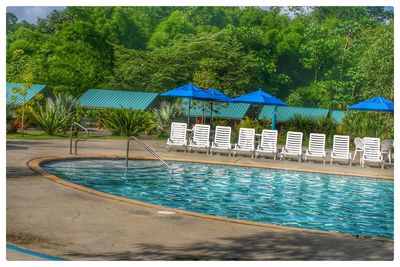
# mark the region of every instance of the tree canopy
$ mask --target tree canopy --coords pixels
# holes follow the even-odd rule
[[[69,7],[55,12],[31,25],[25,21],[19,22],[14,14],[7,12],[7,82],[21,82],[28,71],[32,73],[33,83],[46,84],[55,92],[78,96],[89,88],[103,88],[141,91],[162,92],[187,83],[194,83],[205,88],[215,87],[228,94],[236,96],[261,88],[295,106],[316,107],[343,109],[356,102],[379,94],[393,101],[394,93],[394,32],[393,13],[381,7],[339,7],[289,8],[294,15],[283,12],[281,7],[273,7],[267,10],[256,7]]]

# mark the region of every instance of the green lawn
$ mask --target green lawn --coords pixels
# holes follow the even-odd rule
[[[66,135],[61,135],[51,136],[43,132],[39,132],[37,131],[33,132],[28,130],[24,134],[20,133],[7,133],[6,136],[7,139],[29,140],[35,140],[54,139],[65,139],[70,137]]]
[[[70,137],[68,133],[63,135],[63,134],[51,136],[42,131],[32,130],[26,130],[24,134],[18,133],[7,133],[6,136],[7,139],[22,140],[40,140],[65,139],[69,139]],[[116,140],[125,140],[128,138],[125,136],[109,136],[101,135],[94,133],[89,133],[89,139],[93,139]],[[153,136],[145,136],[141,139],[153,139],[162,140],[166,138],[160,138]],[[83,138],[86,136],[84,134],[80,136]]]

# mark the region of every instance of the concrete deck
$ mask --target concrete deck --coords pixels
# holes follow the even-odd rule
[[[118,201],[90,194],[58,184],[37,174],[27,167],[27,160],[38,157],[68,155],[69,140],[19,141],[9,140],[7,144],[7,243],[41,253],[70,260],[305,260],[393,260],[393,242],[363,238],[336,236],[305,232],[284,230],[219,221],[179,214],[167,215],[158,214],[156,209]],[[163,141],[144,141],[164,157],[218,161],[230,163],[253,164],[279,168],[284,167],[314,171],[340,172],[349,175],[366,175],[393,178],[393,167],[383,170],[373,167],[362,168],[357,166],[336,165],[332,166],[319,163],[299,163],[295,161],[274,161],[270,159],[252,159],[248,157],[209,156],[199,153],[186,154],[182,152],[166,152]],[[125,152],[126,141],[91,140],[80,144],[79,155],[113,155],[122,156]],[[131,155],[149,155],[132,142]],[[25,260],[16,253],[7,253],[8,260]]]

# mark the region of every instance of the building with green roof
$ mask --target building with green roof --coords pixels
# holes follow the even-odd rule
[[[247,115],[249,110],[250,104],[236,103],[223,103],[222,102],[220,106],[217,102],[214,102],[213,107],[213,115],[212,113],[213,118],[229,119],[240,120]],[[190,117],[202,117],[203,111],[201,104],[194,107],[192,106],[190,110]],[[182,103],[182,107],[186,116],[188,116],[188,99],[183,99]],[[205,117],[210,117],[211,113],[210,109],[206,105],[205,110]]]
[[[327,117],[330,109],[311,108],[297,107],[279,106],[277,108],[277,112],[276,116],[277,122],[284,122],[288,121],[297,115],[298,115],[312,119],[316,119],[320,117]],[[258,117],[260,119],[271,119],[273,112],[273,106],[265,105],[261,111]],[[345,111],[336,110],[332,110],[332,117],[336,122],[340,123],[345,115]]]
[[[23,88],[24,84],[22,83],[8,83],[7,81],[6,86],[6,103],[8,104],[12,103],[19,104],[17,105],[23,104],[30,100],[37,94],[43,91],[46,87],[46,85],[40,85],[34,84],[27,90],[27,94],[25,98],[21,95],[15,92],[15,89]]]
[[[124,91],[115,90],[93,89],[89,89],[79,98],[79,102],[81,106],[88,108],[124,108],[136,110],[144,110],[151,105],[158,95],[157,93],[142,92]]]

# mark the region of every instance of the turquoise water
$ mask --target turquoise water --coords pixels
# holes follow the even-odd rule
[[[130,160],[128,170],[124,168],[124,160],[106,159],[78,159],[74,160],[50,162],[42,165],[45,170],[67,181],[111,194],[159,205],[212,215],[272,224],[346,233],[355,235],[393,238],[393,222],[394,212],[393,181],[387,180],[279,170],[193,163],[171,162],[175,174],[171,176],[166,168],[155,161]]]

